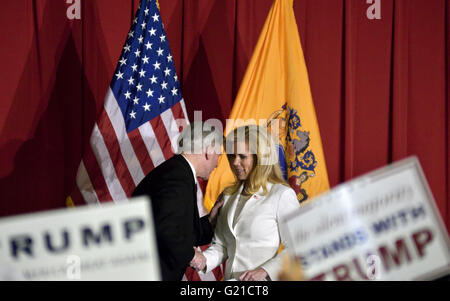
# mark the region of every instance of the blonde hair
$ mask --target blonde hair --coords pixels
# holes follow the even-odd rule
[[[250,153],[254,156],[253,167],[249,175],[246,180],[239,180],[237,177],[235,182],[224,190],[224,195],[230,195],[238,191],[241,185],[246,184],[243,193],[248,194],[255,194],[262,186],[264,195],[267,194],[267,183],[278,184],[289,186],[287,182],[283,178],[281,169],[279,165],[278,153],[274,142],[271,135],[265,128],[255,125],[246,125],[235,129],[226,136],[224,145],[227,154],[232,154],[234,151],[234,145],[239,142],[245,142],[248,147]]]

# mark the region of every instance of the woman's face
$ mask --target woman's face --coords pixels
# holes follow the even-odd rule
[[[234,146],[234,153],[227,155],[230,166],[232,170],[236,177],[240,180],[246,180],[253,168],[254,164],[254,155],[249,152],[249,148],[247,143],[243,142],[237,142]]]

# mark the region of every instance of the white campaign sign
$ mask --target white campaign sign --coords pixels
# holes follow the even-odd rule
[[[150,204],[146,197],[140,197],[135,200],[118,204],[110,203],[94,206],[87,206],[49,211],[4,218],[0,219],[0,280],[160,280],[160,275],[158,257],[155,240]]]
[[[438,211],[418,160],[412,157],[378,170],[339,186],[316,198],[293,214],[285,222],[289,235],[288,246],[293,254],[301,259],[306,278],[313,280],[428,280],[450,273],[450,251],[449,237]]]

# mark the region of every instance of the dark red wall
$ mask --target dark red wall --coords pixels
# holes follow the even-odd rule
[[[450,0],[381,0],[381,20],[369,20],[365,14],[369,6],[365,0],[294,0],[294,7],[311,83],[311,87],[321,132],[331,186],[413,154],[419,157],[443,218],[449,228],[450,200],[449,80]],[[65,197],[72,187],[84,144],[88,140],[93,123],[101,106],[137,5],[138,0],[82,0],[82,20],[69,20],[65,14],[69,4],[64,0],[19,0],[0,2],[0,80],[2,98],[0,105],[0,216],[60,207],[64,206]],[[203,110],[203,119],[216,118],[223,120],[227,118],[272,0],[160,0],[161,12],[191,119],[195,110]]]

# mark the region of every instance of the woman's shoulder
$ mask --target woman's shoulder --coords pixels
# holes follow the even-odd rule
[[[292,190],[292,188],[287,184],[275,183],[271,183],[272,187],[271,190],[276,191],[283,191],[283,192],[288,190]]]
[[[295,191],[289,186],[287,184],[283,184],[277,183],[276,184],[272,184],[271,191],[271,193],[276,194],[281,194],[290,193],[294,195],[295,195]]]
[[[295,209],[299,207],[299,204],[294,190],[290,187],[286,185],[280,184],[272,184],[272,186],[269,194],[265,200],[268,204],[270,203],[273,207],[273,213],[277,215],[280,214],[285,214],[286,212],[290,212]]]

